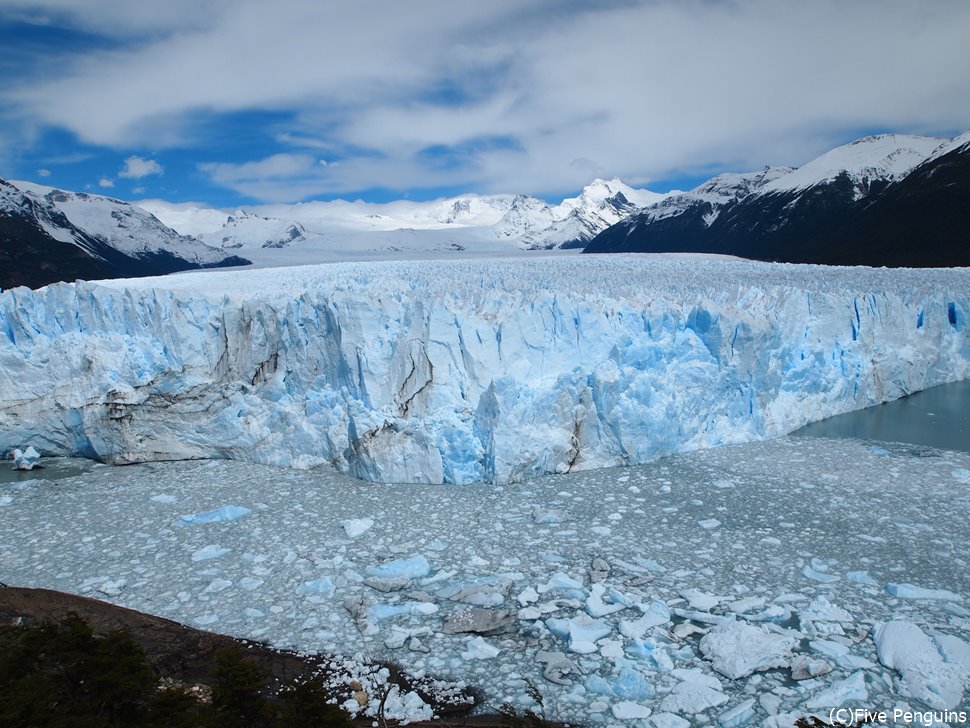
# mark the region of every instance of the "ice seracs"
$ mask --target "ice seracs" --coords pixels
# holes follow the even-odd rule
[[[40,459],[40,455],[33,446],[28,445],[24,451],[19,448],[15,448],[12,452],[11,456],[13,461],[13,466],[15,470],[28,471],[33,470],[37,465]]]
[[[540,473],[559,473],[642,462],[676,452],[777,436],[817,419],[891,399],[970,374],[970,274],[966,271],[891,271],[798,267],[737,262],[568,257],[542,260],[347,264],[232,273],[207,273],[99,284],[58,284],[36,292],[0,292],[0,449],[41,441],[52,454],[77,454],[119,464],[155,459],[231,458],[304,468],[327,464],[365,480],[396,482],[512,482]],[[825,564],[807,563],[806,581],[833,582],[842,576]]]

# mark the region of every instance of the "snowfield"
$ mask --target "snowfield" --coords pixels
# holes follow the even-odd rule
[[[0,452],[31,443],[45,455],[80,455],[114,463],[201,458],[223,458],[303,468],[326,464],[368,481],[433,483],[512,482],[538,475],[647,462],[661,455],[779,436],[811,421],[893,399],[929,386],[970,377],[970,270],[887,270],[775,265],[700,259],[585,256],[507,260],[353,263],[239,272],[210,272],[97,283],[58,284],[36,291],[17,289],[0,293]]]
[[[0,581],[85,594],[208,629],[294,648],[335,653],[363,661],[392,659],[413,675],[459,680],[481,687],[492,710],[507,701],[530,708],[527,679],[538,687],[551,718],[608,726],[758,725],[779,728],[811,714],[828,721],[834,709],[970,712],[970,540],[970,454],[906,445],[792,437],[677,455],[647,465],[543,477],[508,486],[372,485],[323,469],[303,471],[226,461],[149,463],[122,468],[96,466],[73,478],[5,484],[0,499]],[[394,697],[389,716],[427,718],[430,709],[413,695]],[[376,716],[376,697],[365,710]]]

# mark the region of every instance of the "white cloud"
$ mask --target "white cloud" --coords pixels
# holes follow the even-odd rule
[[[104,188],[113,188],[114,184],[113,180],[109,178],[103,177],[98,182],[99,187]]]
[[[791,0],[627,0],[592,4],[503,1],[459,4],[437,0],[313,3],[305,0],[247,1],[207,4],[205,12],[187,14],[185,4],[120,3],[109,0],[46,0],[11,4],[71,17],[83,28],[127,38],[120,50],[100,50],[65,66],[61,76],[31,81],[0,93],[0,99],[34,121],[67,128],[87,142],[115,147],[192,144],[197,123],[219,123],[219,113],[255,110],[292,113],[298,121],[274,129],[276,139],[294,151],[245,164],[214,164],[201,167],[217,183],[255,195],[330,194],[381,186],[400,189],[457,184],[486,191],[556,192],[574,190],[595,172],[643,181],[701,168],[754,168],[764,164],[799,164],[862,128],[931,132],[963,129],[970,118],[970,57],[965,50],[970,4],[961,0],[819,0],[810,3]],[[450,164],[434,165],[423,149],[451,145],[461,148]],[[506,137],[516,144],[478,145],[476,139]],[[320,156],[340,165],[319,166]]]
[[[139,179],[151,175],[162,175],[164,171],[163,167],[157,161],[150,159],[144,159],[138,156],[131,156],[125,160],[125,165],[117,176],[124,178]]]
[[[36,170],[36,172],[39,177],[46,178],[51,175],[51,171],[45,168],[41,168]]]

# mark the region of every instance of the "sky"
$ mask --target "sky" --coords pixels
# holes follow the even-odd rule
[[[488,3],[432,0],[163,0],[0,0],[0,176],[129,199],[156,198],[222,207],[319,199],[420,200],[462,193],[524,193],[555,200],[575,193],[596,177],[619,177],[629,184],[658,191],[689,187],[719,172],[761,169],[765,164],[799,166],[826,150],[870,133],[891,132],[952,136],[970,127],[970,2],[957,0],[492,0]]]

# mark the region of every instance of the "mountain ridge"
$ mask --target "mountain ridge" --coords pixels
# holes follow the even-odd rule
[[[183,270],[248,264],[246,260],[205,245],[195,238],[180,235],[141,208],[104,196],[70,192],[32,183],[0,180],[0,260],[4,263],[0,278],[0,288],[10,288],[22,285],[37,287],[60,281],[87,277],[100,279],[164,274]]]
[[[945,267],[970,265],[970,213],[963,212],[970,192],[970,132],[951,139],[888,134],[865,137],[827,152],[798,169],[783,172],[732,197],[723,193],[715,178],[678,197],[673,197],[641,210],[598,234],[583,250],[587,253],[636,252],[681,252],[725,254],[765,261],[843,265]],[[935,172],[946,167],[946,175]]]

